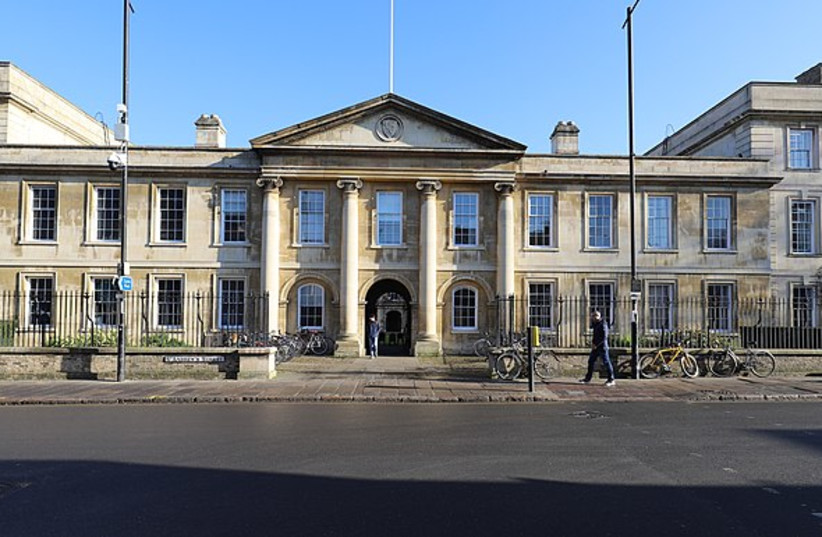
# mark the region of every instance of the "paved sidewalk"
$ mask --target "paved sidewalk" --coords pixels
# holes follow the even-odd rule
[[[557,378],[547,382],[536,381],[534,393],[530,393],[527,380],[509,382],[489,379],[477,361],[455,365],[432,365],[413,358],[382,357],[375,359],[300,358],[280,366],[278,378],[268,381],[227,380],[211,381],[185,380],[128,381],[123,382],[66,380],[52,381],[0,381],[0,405],[61,404],[204,403],[249,402],[545,402],[564,401],[749,401],[822,400],[822,377],[793,377],[775,376],[765,379],[753,377],[718,378],[704,377],[695,379],[667,378],[652,380],[618,379],[615,387],[604,387],[604,378],[583,386],[574,378]]]

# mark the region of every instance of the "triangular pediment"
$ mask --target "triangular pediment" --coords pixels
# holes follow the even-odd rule
[[[525,152],[526,146],[433,110],[393,94],[386,95],[277,131],[252,139],[251,144],[254,148],[286,146],[345,148],[408,148],[450,150],[497,150]]]

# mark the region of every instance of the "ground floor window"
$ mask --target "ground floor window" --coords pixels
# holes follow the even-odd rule
[[[299,329],[323,329],[324,325],[324,290],[320,285],[314,284],[302,285],[298,290],[298,325]]]
[[[817,300],[815,287],[807,286],[797,286],[792,288],[792,315],[794,327],[816,327],[818,324],[816,304]]]
[[[218,312],[220,328],[242,328],[244,325],[245,313],[245,281],[241,279],[221,279],[219,282],[219,312]]]
[[[103,327],[112,327],[118,324],[119,311],[117,297],[117,290],[113,278],[97,278],[93,280],[94,295],[93,293],[94,307],[94,319],[95,325]]]
[[[529,283],[529,289],[528,300],[529,326],[536,326],[547,330],[553,328],[553,286],[549,283]]]
[[[156,280],[157,290],[157,325],[166,328],[181,328],[183,324],[183,281],[179,278],[159,278]]]
[[[477,328],[477,291],[469,287],[461,287],[454,290],[452,298],[452,318],[453,328],[465,330]]]
[[[648,329],[655,331],[671,331],[673,322],[674,289],[673,284],[661,283],[648,284]]]
[[[602,314],[602,318],[610,325],[614,324],[614,283],[607,283],[591,282],[588,287],[591,313],[596,310]]]
[[[731,284],[707,284],[707,290],[708,324],[710,330],[721,332],[728,332],[732,330],[733,324],[733,310],[732,306],[733,288]]]
[[[51,326],[54,289],[54,281],[52,277],[26,277],[27,289],[27,304],[28,308],[27,315],[28,326]]]

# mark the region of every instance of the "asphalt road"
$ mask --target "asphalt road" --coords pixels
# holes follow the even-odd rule
[[[516,535],[791,536],[822,535],[822,423],[819,403],[564,403],[495,405],[275,404],[18,407],[0,408],[0,533],[1,537],[218,535],[349,536]]]

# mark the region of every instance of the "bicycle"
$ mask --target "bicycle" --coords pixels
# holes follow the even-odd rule
[[[639,360],[640,375],[644,378],[650,379],[659,377],[662,374],[672,372],[672,363],[677,362],[682,373],[689,378],[696,378],[699,374],[699,368],[696,359],[688,352],[683,348],[681,341],[677,343],[662,347],[650,353],[643,355]]]
[[[486,331],[481,338],[475,341],[473,345],[473,351],[477,357],[487,357],[490,353],[492,348],[495,344],[491,336],[491,333]]]
[[[320,331],[314,330],[305,330],[300,333],[300,336],[305,343],[304,350],[317,355],[323,355],[327,354],[331,347],[329,340]]]
[[[712,374],[722,377],[727,377],[737,373],[744,373],[749,371],[757,377],[763,378],[771,375],[775,369],[776,362],[774,356],[767,350],[755,348],[751,345],[746,346],[744,359],[740,357],[727,342],[722,349],[713,349],[709,362],[709,367]]]
[[[511,348],[504,351],[496,358],[494,368],[499,378],[505,380],[515,380],[524,372],[528,372],[528,356],[526,351],[524,357],[522,352],[515,348]],[[554,362],[558,363],[559,359],[554,351],[550,349],[535,349],[534,360],[534,374],[543,381],[547,381],[552,375],[552,369]]]

